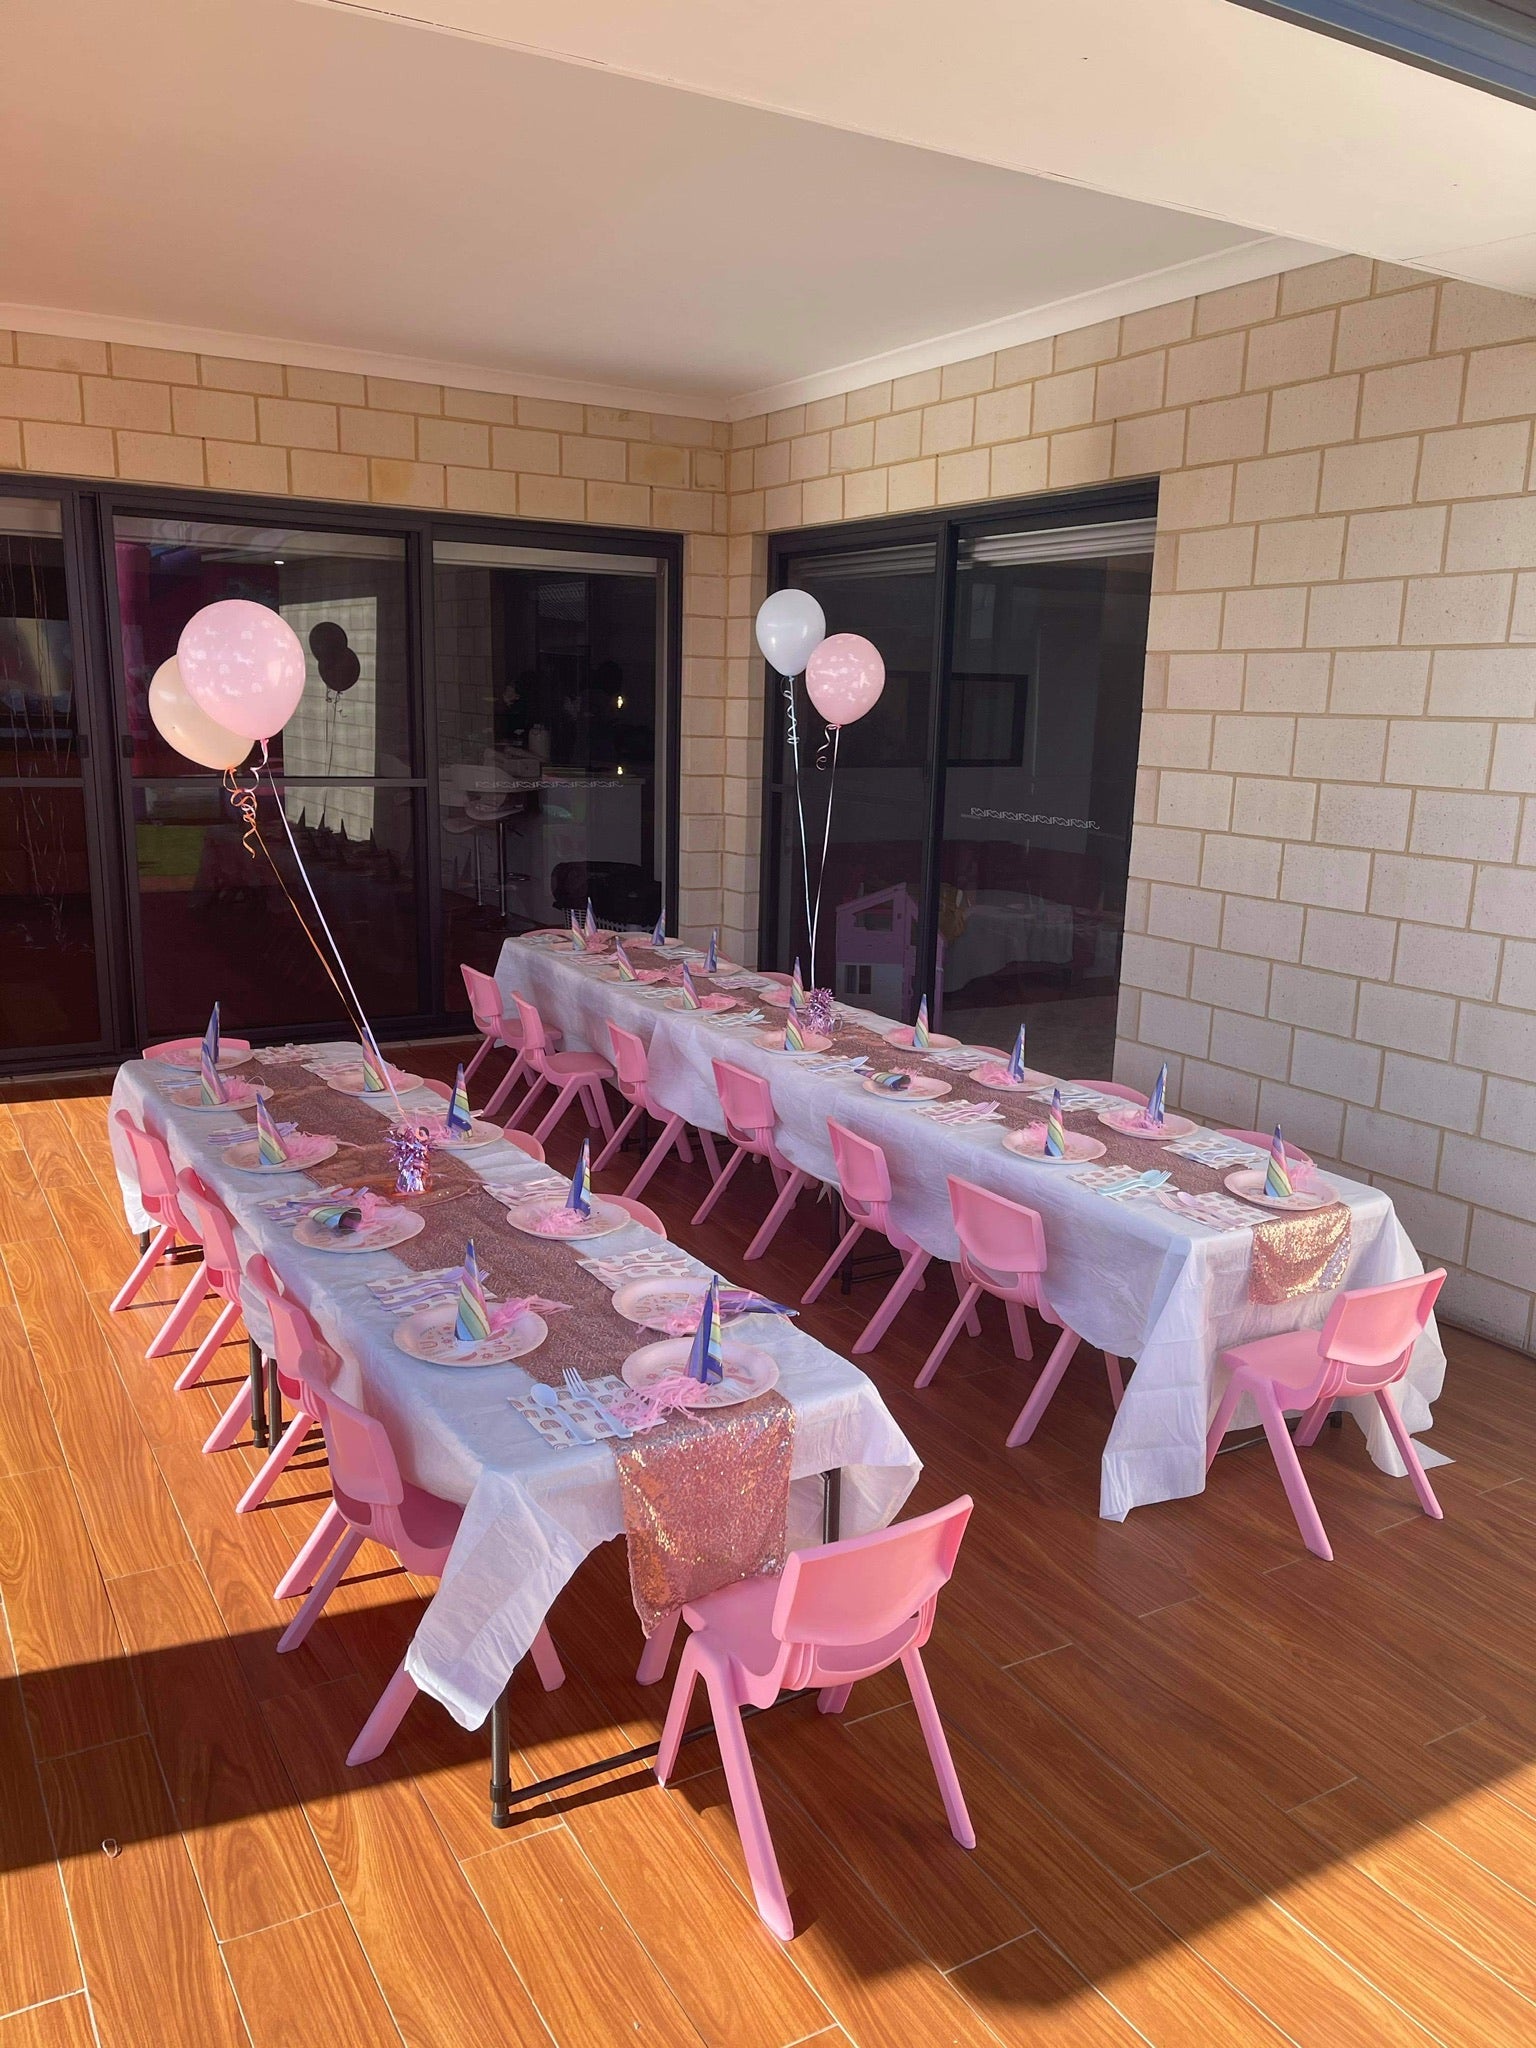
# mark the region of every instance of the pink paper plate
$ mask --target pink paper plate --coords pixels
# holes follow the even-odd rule
[[[884,1035],[886,1042],[906,1050],[914,1050],[914,1026],[900,1026]],[[954,1037],[938,1033],[929,1033],[929,1047],[933,1050],[943,1050],[957,1048],[962,1041]]]
[[[1142,1121],[1143,1113],[1136,1105],[1127,1103],[1123,1108],[1099,1111],[1098,1122],[1122,1136],[1150,1143],[1161,1143],[1191,1135],[1199,1128],[1193,1120],[1170,1112],[1166,1113],[1161,1127],[1152,1127]]]
[[[1041,1123],[1005,1133],[1003,1140],[1004,1147],[1017,1155],[1048,1166],[1080,1164],[1103,1157],[1107,1149],[1103,1142],[1081,1133],[1070,1131],[1065,1133],[1066,1157],[1057,1158],[1045,1152],[1046,1125]]]
[[[143,1055],[145,1060],[194,1071],[199,1069],[202,1037],[185,1037],[163,1042],[144,1048]],[[223,1037],[217,1066],[221,1071],[243,1064],[251,1058],[252,1050],[249,1042],[239,1038]]]
[[[785,1051],[783,1030],[771,1030],[751,1033],[754,1042],[768,1051]],[[808,1031],[802,1031],[803,1050],[810,1052],[819,1052],[827,1050],[833,1041],[828,1037]]]
[[[715,1013],[737,1007],[737,1002],[735,998],[725,994],[711,992],[700,994],[698,1006],[700,1012]],[[690,1006],[680,998],[669,1000],[669,1007],[686,1011]]]
[[[1016,1082],[1010,1078],[1007,1061],[982,1065],[972,1070],[970,1078],[979,1085],[1011,1092],[1018,1092],[1050,1083],[1054,1077],[1040,1070],[1025,1067],[1023,1080]]]

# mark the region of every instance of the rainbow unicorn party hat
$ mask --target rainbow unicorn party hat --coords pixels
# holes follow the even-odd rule
[[[590,1139],[584,1139],[579,1159],[575,1168],[565,1206],[567,1210],[584,1218],[590,1217],[592,1196],[590,1162]]]
[[[586,902],[584,932],[585,937],[589,944],[596,937],[598,929],[590,896]]]
[[[1021,1022],[1008,1063],[1008,1077],[1012,1083],[1022,1083],[1026,1078],[1025,1048],[1026,1044],[1026,1027]]]
[[[220,1006],[215,1000],[205,1032],[202,1044],[203,1051],[215,1069],[219,1061],[221,1045]]]
[[[364,1094],[378,1094],[391,1092],[387,1065],[380,1052],[370,1028],[365,1025],[362,1037],[362,1068],[363,1090]]]
[[[637,975],[621,940],[615,940],[615,963],[621,980],[632,982],[637,981]]]
[[[454,1086],[446,1117],[446,1125],[451,1135],[467,1136],[473,1126],[464,1067],[461,1061],[457,1068]]]
[[[206,1106],[221,1106],[228,1100],[228,1093],[224,1082],[218,1071],[215,1056],[211,1057],[206,1039],[200,1049],[200,1100]]]
[[[721,1381],[724,1372],[722,1327],[719,1303],[719,1277],[712,1276],[690,1352],[686,1369],[686,1376],[705,1385],[714,1385]]]
[[[718,970],[718,928],[712,929],[703,969],[706,974],[712,975]]]
[[[685,1007],[695,1010],[702,1008],[699,996],[688,965],[684,963],[681,972],[681,989]]]
[[[1066,1158],[1066,1135],[1063,1121],[1061,1096],[1059,1087],[1053,1090],[1051,1103],[1047,1115],[1044,1148],[1044,1156],[1057,1159]]]
[[[665,914],[664,909],[657,919],[651,937],[651,945],[657,949],[666,945],[666,933]]]
[[[1281,1129],[1277,1123],[1275,1128],[1265,1175],[1263,1194],[1272,1199],[1281,1200],[1290,1198],[1294,1191],[1288,1168]]]
[[[256,1121],[258,1156],[261,1164],[272,1166],[284,1165],[289,1159],[289,1151],[268,1110],[264,1099],[258,1098],[256,1109]]]
[[[1144,1113],[1144,1120],[1147,1125],[1161,1128],[1165,1120],[1165,1101],[1168,1071],[1166,1061],[1159,1070]]]
[[[587,950],[586,940],[574,909],[570,914],[570,928],[569,933],[571,945],[574,951],[583,952]]]
[[[914,1049],[924,1051],[930,1048],[930,1037],[927,999],[925,994],[920,1003],[917,1018],[913,1028],[912,1043]]]
[[[800,960],[798,956],[794,960],[791,982],[791,990],[794,1001],[803,1008],[805,1000],[805,991]]]
[[[474,1345],[484,1342],[491,1336],[491,1318],[472,1238],[466,1244],[465,1254],[459,1277],[454,1334],[458,1343]]]
[[[805,1040],[800,1018],[800,1005],[795,1001],[792,989],[790,1003],[787,1009],[783,1050],[797,1052],[805,1050]]]

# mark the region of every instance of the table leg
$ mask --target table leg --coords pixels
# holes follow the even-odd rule
[[[255,1340],[248,1340],[253,1442],[256,1447],[264,1449],[270,1445],[267,1424],[266,1381],[265,1362]]]
[[[508,1698],[511,1679],[493,1704],[491,1715],[491,1825],[503,1829],[512,1825],[511,1801],[513,1790],[510,1769],[510,1724]]]
[[[275,1446],[281,1438],[283,1427],[283,1413],[282,1396],[278,1373],[277,1360],[273,1358],[267,1361],[267,1426],[270,1443]]]
[[[824,1493],[824,1523],[823,1540],[827,1543],[837,1542],[840,1537],[841,1509],[841,1468],[835,1468],[823,1473]]]

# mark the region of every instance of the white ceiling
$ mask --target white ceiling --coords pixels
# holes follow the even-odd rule
[[[4,0],[0,156],[0,322],[375,368],[725,414],[958,356],[1269,271],[1323,252],[1209,217],[973,159],[972,150],[850,131],[819,106],[808,121],[687,78],[687,90],[605,68],[583,47],[576,62],[303,0]],[[482,0],[478,28],[622,31],[665,67],[679,37],[702,71],[717,57],[690,3],[530,8]],[[810,52],[826,84],[828,21],[881,11],[776,0],[749,13]],[[955,112],[948,30],[976,0],[945,11],[945,48],[915,50],[949,120]],[[865,52],[846,59],[849,86],[890,87]],[[710,0],[739,30],[750,11]]]

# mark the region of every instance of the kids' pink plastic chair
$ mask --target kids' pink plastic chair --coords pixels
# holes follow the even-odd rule
[[[204,1247],[203,1273],[207,1290],[225,1303],[210,1329],[174,1383],[177,1392],[195,1386],[241,1317],[241,1259],[236,1245],[234,1221],[209,1185],[192,1168],[183,1168],[176,1181],[179,1200],[196,1227]],[[229,1419],[229,1412],[203,1446],[207,1451],[222,1449],[240,1433],[226,1439],[222,1436]],[[245,1417],[250,1415],[250,1386],[247,1378],[233,1406],[237,1411],[243,1398]]]
[[[643,1228],[664,1239],[669,1235],[660,1216],[646,1204],[628,1195],[604,1195],[601,1200],[628,1213],[632,1220],[640,1224]]]
[[[874,1349],[911,1293],[924,1285],[924,1274],[932,1256],[890,1220],[889,1209],[892,1193],[887,1161],[880,1145],[827,1119],[843,1205],[852,1221],[833,1253],[801,1298],[804,1306],[815,1302],[865,1232],[878,1232],[902,1255],[902,1268],[873,1317],[852,1347],[857,1356]],[[965,1287],[958,1265],[953,1268],[958,1293]],[[980,1334],[979,1320],[972,1316],[972,1334]]]
[[[1286,1332],[1223,1352],[1220,1358],[1231,1374],[1208,1434],[1206,1463],[1209,1470],[1242,1394],[1252,1394],[1303,1541],[1316,1556],[1331,1561],[1333,1553],[1295,1451],[1312,1446],[1336,1399],[1352,1396],[1373,1396],[1399,1451],[1424,1513],[1438,1520],[1444,1516],[1389,1389],[1406,1375],[1416,1341],[1424,1330],[1447,1274],[1445,1269],[1339,1295],[1321,1329]],[[1303,1410],[1293,1443],[1283,1418],[1284,1410]]]
[[[1120,1099],[1143,1107],[1147,1105],[1149,1099],[1146,1094],[1127,1085],[1111,1081],[1091,1080],[1075,1080],[1066,1082],[1065,1086],[1092,1089],[1103,1095]]]
[[[259,1506],[313,1429],[320,1425],[319,1400],[309,1389],[326,1386],[341,1363],[305,1311],[287,1296],[264,1255],[256,1253],[244,1263],[243,1291],[265,1309],[272,1326],[278,1385],[291,1415],[284,1432],[239,1500],[235,1512],[245,1514]],[[240,1410],[238,1395],[229,1414]],[[337,1526],[332,1542],[342,1533]]]
[[[461,970],[475,1027],[483,1040],[466,1069],[466,1081],[471,1079],[489,1052],[498,1048],[513,1055],[513,1063],[480,1113],[487,1118],[495,1116],[519,1080],[531,1082],[532,1070],[526,1056],[522,1026],[515,1010],[508,1011],[494,978],[463,963]],[[547,1045],[556,1049],[560,1044],[560,1034],[552,1031],[545,1034]]]
[[[620,1150],[626,1137],[643,1115],[662,1123],[662,1130],[624,1190],[627,1195],[639,1195],[674,1146],[684,1164],[691,1163],[692,1154],[686,1121],[657,1102],[649,1092],[648,1052],[645,1043],[638,1035],[610,1021],[608,1027],[615,1065],[614,1086],[631,1106],[594,1163],[594,1171],[603,1168]],[[703,1130],[699,1133],[712,1181],[718,1178],[720,1167],[712,1133]]]
[[[746,1158],[761,1157],[768,1161],[778,1193],[773,1206],[743,1256],[748,1261],[757,1259],[766,1251],[810,1176],[789,1163],[781,1154],[775,1140],[776,1116],[769,1084],[764,1078],[717,1058],[712,1063],[717,1089],[726,1120],[726,1136],[736,1149],[691,1220],[695,1226],[704,1222]]]
[[[948,1180],[953,1220],[961,1244],[960,1270],[966,1284],[959,1305],[914,1382],[920,1389],[931,1381],[968,1316],[984,1292],[1004,1301],[1015,1356],[1026,1362],[1033,1356],[1025,1310],[1030,1307],[1062,1332],[1005,1442],[1011,1448],[1028,1442],[1081,1340],[1051,1305],[1043,1287],[1048,1255],[1039,1212],[951,1175]],[[1113,1403],[1117,1409],[1124,1391],[1119,1358],[1105,1353],[1105,1361]]]
[[[1272,1133],[1235,1129],[1222,1129],[1216,1135],[1248,1143],[1267,1155],[1272,1147]],[[1281,1140],[1288,1164],[1310,1170],[1314,1163],[1309,1155],[1286,1140]]]
[[[791,1554],[782,1574],[740,1581],[683,1608],[691,1632],[684,1647],[656,1761],[657,1778],[664,1783],[672,1773],[697,1678],[703,1677],[759,1914],[776,1935],[788,1941],[795,1932],[740,1717],[743,1707],[769,1708],[783,1689],[819,1688],[821,1712],[841,1713],[854,1682],[902,1662],[953,1837],[963,1848],[975,1848],[975,1836],[920,1653],[931,1633],[939,1593],[951,1576],[973,1502],[964,1496],[939,1510],[871,1534]]]
[[[502,1132],[503,1139],[522,1153],[541,1163],[546,1159],[543,1146],[526,1133],[505,1126]],[[426,1079],[422,1084],[423,1088],[445,1103],[451,1102],[453,1090],[449,1084],[435,1079]],[[476,1112],[477,1117],[483,1117],[486,1113]],[[466,1068],[466,1082],[469,1076]]]
[[[117,1110],[114,1117],[129,1146],[138,1180],[140,1203],[155,1225],[149,1245],[109,1307],[114,1314],[125,1310],[139,1294],[157,1263],[173,1249],[177,1241],[200,1248],[197,1232],[178,1201],[175,1168],[162,1138],[138,1125],[126,1110]],[[194,1269],[178,1300],[145,1351],[148,1358],[162,1357],[173,1349],[205,1296],[211,1283],[202,1263]]]
[[[541,1146],[558,1123],[571,1101],[580,1095],[591,1127],[601,1129],[606,1140],[614,1134],[602,1083],[613,1078],[611,1063],[593,1052],[555,1051],[536,1007],[520,995],[513,996],[523,1035],[523,1056],[528,1062],[532,1082],[516,1112],[508,1121],[508,1130],[520,1124],[547,1085],[557,1090],[555,1103],[533,1134]]]

